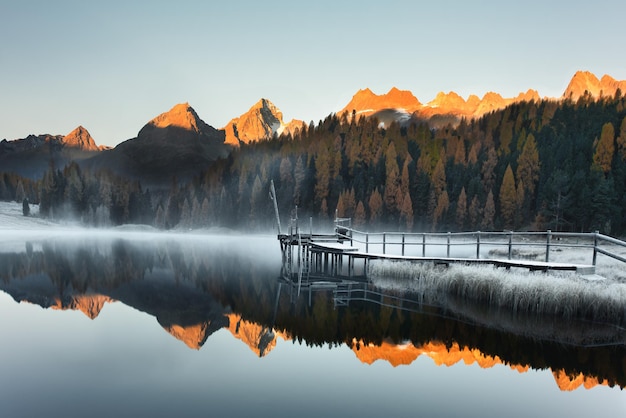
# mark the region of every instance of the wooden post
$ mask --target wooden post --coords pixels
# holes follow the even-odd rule
[[[422,257],[425,257],[426,243],[426,233],[422,234]]]
[[[366,249],[366,253],[370,252],[369,251],[369,233],[367,232],[365,237]]]
[[[476,259],[480,259],[480,235],[481,235],[480,231],[477,231],[476,237],[477,241],[476,250]]]
[[[598,237],[599,231],[596,230],[594,233],[594,243],[593,254],[592,265],[596,267],[597,259],[598,239]]]
[[[511,260],[512,258],[512,231],[509,231],[508,234],[508,259]]]
[[[546,244],[546,252],[545,261],[546,263],[549,262],[549,257],[551,238],[551,230],[549,230],[547,231]]]
[[[448,232],[447,235],[447,258],[450,258],[450,246],[451,232]]]
[[[387,253],[386,252],[386,233],[383,233],[383,254]]]
[[[403,232],[402,237],[402,256],[406,255],[405,254],[405,235]]]

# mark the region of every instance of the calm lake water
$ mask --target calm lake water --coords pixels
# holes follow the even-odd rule
[[[352,416],[581,417],[617,415],[626,412],[626,346],[621,323],[599,325],[547,317],[539,318],[488,311],[459,300],[464,310],[420,304],[408,294],[386,295],[368,284],[354,284],[354,288],[369,292],[369,300],[342,300],[339,306],[332,293],[345,287],[337,282],[309,288],[291,282],[282,268],[280,247],[274,236],[183,235],[96,231],[85,233],[2,235],[0,248],[0,417],[70,416],[264,416],[289,417]],[[489,326],[488,315],[506,316],[507,328]],[[402,306],[374,302],[402,298]],[[458,315],[462,311],[475,313],[471,316]]]

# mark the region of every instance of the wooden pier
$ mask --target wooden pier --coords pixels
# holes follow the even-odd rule
[[[429,263],[446,266],[454,264],[469,265],[491,265],[498,268],[519,268],[534,271],[571,271],[583,275],[594,275],[596,270],[597,255],[602,254],[626,263],[626,258],[608,249],[616,246],[626,248],[626,242],[597,233],[565,233],[549,231],[541,232],[485,232],[443,233],[409,233],[397,232],[369,233],[356,230],[347,225],[348,219],[336,219],[334,234],[315,234],[302,232],[296,224],[285,234],[279,234],[286,274],[291,274],[301,283],[313,279],[353,280],[360,281],[367,280],[368,263],[374,260],[405,261],[415,263]],[[588,249],[588,262],[578,263],[557,260],[555,256],[564,253],[566,249]]]
[[[368,263],[374,260],[405,261],[415,263],[429,263],[446,266],[454,264],[469,265],[491,265],[498,268],[520,268],[532,271],[571,271],[583,275],[595,275],[598,253],[626,264],[625,250],[617,254],[615,248],[626,249],[626,242],[598,233],[570,233],[549,231],[541,232],[516,232],[512,231],[496,232],[424,233],[386,232],[372,233],[359,231],[351,227],[351,219],[335,217],[333,233],[313,234],[313,223],[311,218],[306,232],[300,227],[296,208],[286,233],[282,233],[273,183],[270,194],[274,202],[278,231],[278,236],[283,256],[283,276],[297,280],[299,289],[312,281],[318,283],[331,283],[367,281]],[[556,255],[570,249],[587,250],[589,255],[587,262],[579,263],[558,260]]]

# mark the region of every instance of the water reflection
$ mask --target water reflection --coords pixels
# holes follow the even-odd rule
[[[309,346],[349,346],[361,362],[371,364],[377,361],[386,361],[395,367],[412,363],[421,356],[428,356],[441,366],[462,362],[486,368],[502,363],[520,372],[536,369],[551,369],[559,388],[564,390],[601,385],[625,387],[626,383],[626,334],[620,323],[602,324],[568,320],[553,317],[512,314],[506,310],[492,310],[450,298],[445,305],[432,305],[412,298],[410,292],[382,291],[366,283],[327,281],[303,284],[282,275],[278,245],[272,237],[246,239],[230,236],[193,236],[184,238],[154,234],[122,239],[96,235],[90,238],[60,238],[35,240],[0,253],[0,288],[17,301],[40,305],[45,308],[79,310],[94,320],[107,304],[120,302],[154,317],[165,331],[197,351],[219,330],[226,329],[260,357],[267,356],[280,340],[301,342]]]

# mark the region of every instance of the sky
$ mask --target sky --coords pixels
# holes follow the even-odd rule
[[[326,1],[305,2],[276,0],[254,1],[218,1],[186,0],[166,1],[0,0],[0,139],[18,139],[33,134],[66,134],[82,124],[99,145],[113,146],[136,135],[145,123],[179,103],[188,102],[205,122],[219,129],[263,98],[269,99],[282,111],[286,122],[293,118],[316,122],[344,107],[359,89],[368,88],[381,95],[393,87],[410,91],[423,103],[433,100],[438,92],[454,91],[465,98],[493,91],[509,98],[533,88],[543,97],[560,97],[576,70],[588,70],[600,77],[606,73],[619,80],[626,79],[625,26],[626,4],[623,0],[567,1],[530,0],[522,2],[482,1]]]

